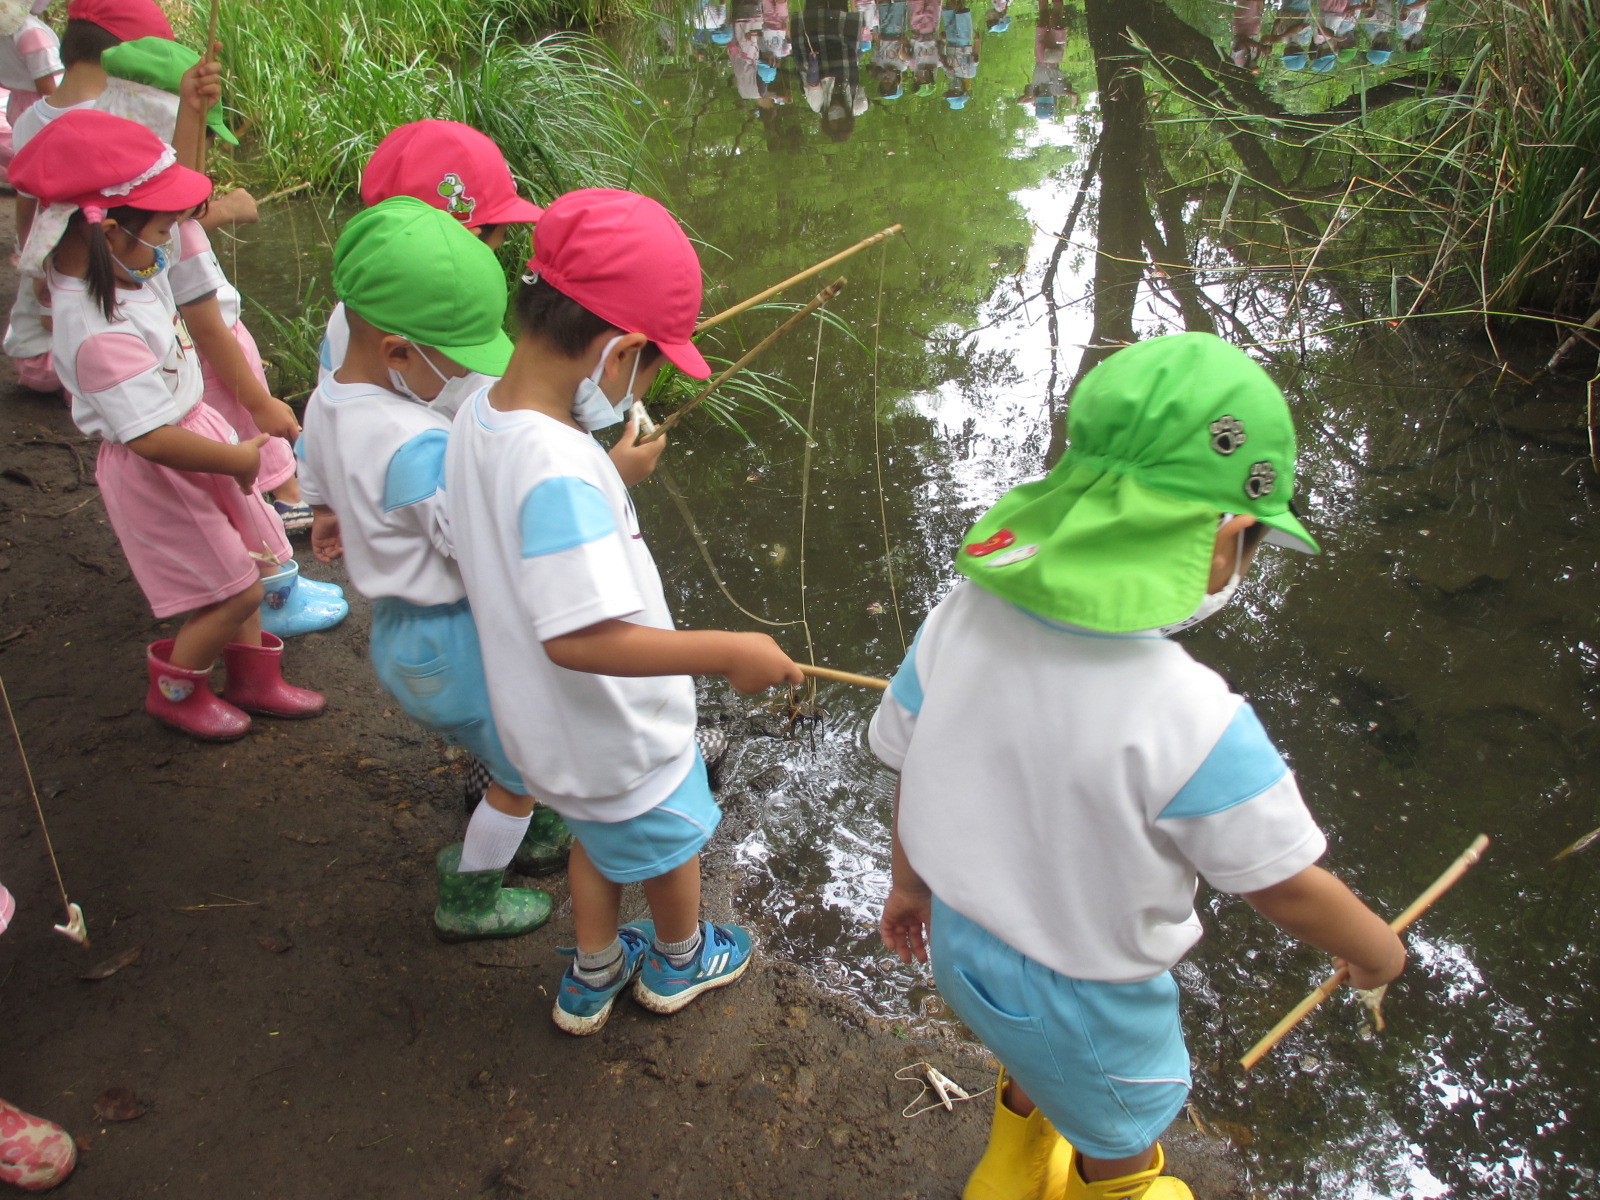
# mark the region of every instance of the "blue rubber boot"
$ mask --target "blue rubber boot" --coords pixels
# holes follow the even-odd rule
[[[349,604],[342,596],[332,596],[309,589],[299,578],[299,566],[292,560],[279,568],[275,574],[262,577],[265,597],[260,608],[261,623],[264,630],[281,638],[286,638],[327,629],[339,624],[349,613]]]
[[[343,587],[330,581],[318,581],[302,576],[297,581],[297,589],[306,592],[311,598],[326,599],[344,599]]]

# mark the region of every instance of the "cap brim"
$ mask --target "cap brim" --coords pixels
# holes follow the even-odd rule
[[[198,206],[212,194],[213,186],[209,177],[180,164],[175,164],[144,184],[132,189],[121,203],[155,212],[179,212]]]
[[[514,196],[494,209],[476,211],[467,228],[474,228],[485,225],[519,224],[523,223],[534,224],[544,216],[544,209],[518,196]]]
[[[688,376],[695,379],[704,379],[710,376],[711,368],[699,351],[692,343],[687,342],[676,344],[657,344],[663,355]]]
[[[208,118],[207,126],[217,137],[221,141],[227,144],[235,146],[240,144],[238,137],[232,133],[221,116]]]
[[[513,350],[513,342],[504,332],[497,332],[495,337],[484,343],[461,346],[436,345],[434,348],[454,361],[474,372],[497,377],[504,375]]]
[[[1262,540],[1264,544],[1308,554],[1320,554],[1320,547],[1293,513],[1287,512],[1276,516],[1258,518],[1268,529]]]

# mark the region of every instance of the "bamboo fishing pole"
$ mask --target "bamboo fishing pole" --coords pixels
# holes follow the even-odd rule
[[[679,422],[683,416],[696,407],[718,387],[792,328],[838,294],[846,282],[846,277],[842,276],[821,291],[806,305],[712,380],[694,397],[669,414],[649,433],[642,432],[634,444],[641,445],[656,440]]]
[[[863,250],[879,243],[903,230],[903,226],[897,223],[787,279],[701,322],[693,332],[697,335],[786,290],[791,286],[822,272]]]
[[[1390,928],[1398,933],[1411,924],[1480,860],[1491,839],[1481,833],[1462,854],[1408,907],[1390,922]],[[1245,1070],[1250,1070],[1291,1030],[1350,976],[1348,967],[1340,967],[1282,1019],[1239,1060]]]
[[[854,685],[877,690],[886,690],[890,685],[890,680],[879,677],[868,676],[804,663],[797,664],[804,675],[820,679]]]
[[[214,61],[214,51],[219,21],[219,0],[211,0],[210,6],[208,30],[200,64],[205,65]],[[208,147],[207,142],[207,108],[202,106],[200,116],[198,137],[199,141],[199,149],[197,167],[200,173],[204,173]]]

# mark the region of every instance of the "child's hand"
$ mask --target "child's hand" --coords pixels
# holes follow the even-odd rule
[[[330,510],[318,508],[313,518],[310,540],[314,555],[320,562],[330,563],[342,557],[342,538],[338,517]]]
[[[225,472],[236,480],[242,492],[249,494],[254,490],[256,480],[260,467],[260,448],[270,437],[266,434],[261,434],[253,438],[240,442],[236,449],[241,452],[238,458],[239,467]]]
[[[609,454],[626,486],[631,487],[647,478],[652,472],[666,446],[667,440],[665,435],[641,445],[636,445],[637,422],[630,418],[625,424],[620,438]]]
[[[180,98],[184,104],[200,113],[203,118],[221,98],[221,80],[222,70],[220,65],[214,58],[210,61],[201,61],[184,73],[180,81]],[[220,52],[221,43],[213,43],[213,53]]]
[[[799,686],[805,680],[799,666],[789,658],[768,634],[752,633],[730,633],[729,665],[721,672],[738,692],[748,695],[758,693],[778,684],[786,683]]]
[[[1347,968],[1350,973],[1350,981],[1353,987],[1362,990],[1370,990],[1384,985],[1392,981],[1402,973],[1407,960],[1405,949],[1398,935],[1394,935],[1393,945],[1388,958],[1376,967],[1365,965],[1360,967],[1342,958],[1336,958],[1334,962],[1335,968]]]
[[[918,890],[896,884],[886,900],[880,923],[880,934],[887,948],[897,953],[902,962],[927,962],[928,931],[931,920],[931,893],[925,888]]]
[[[301,428],[292,408],[282,400],[269,396],[265,402],[251,412],[251,416],[260,431],[270,436],[281,437],[292,443],[298,438]]]
[[[234,188],[220,194],[214,194],[210,201],[207,212],[202,224],[209,229],[225,225],[255,224],[259,221],[258,207],[254,195],[244,188]]]

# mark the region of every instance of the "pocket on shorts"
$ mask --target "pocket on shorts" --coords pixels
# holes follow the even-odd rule
[[[1023,1013],[1013,1013],[1002,1007],[980,982],[958,964],[950,968],[947,986],[941,987],[941,993],[965,1023],[1011,1072],[1021,1077],[1061,1082],[1063,1075],[1040,1017]]]

